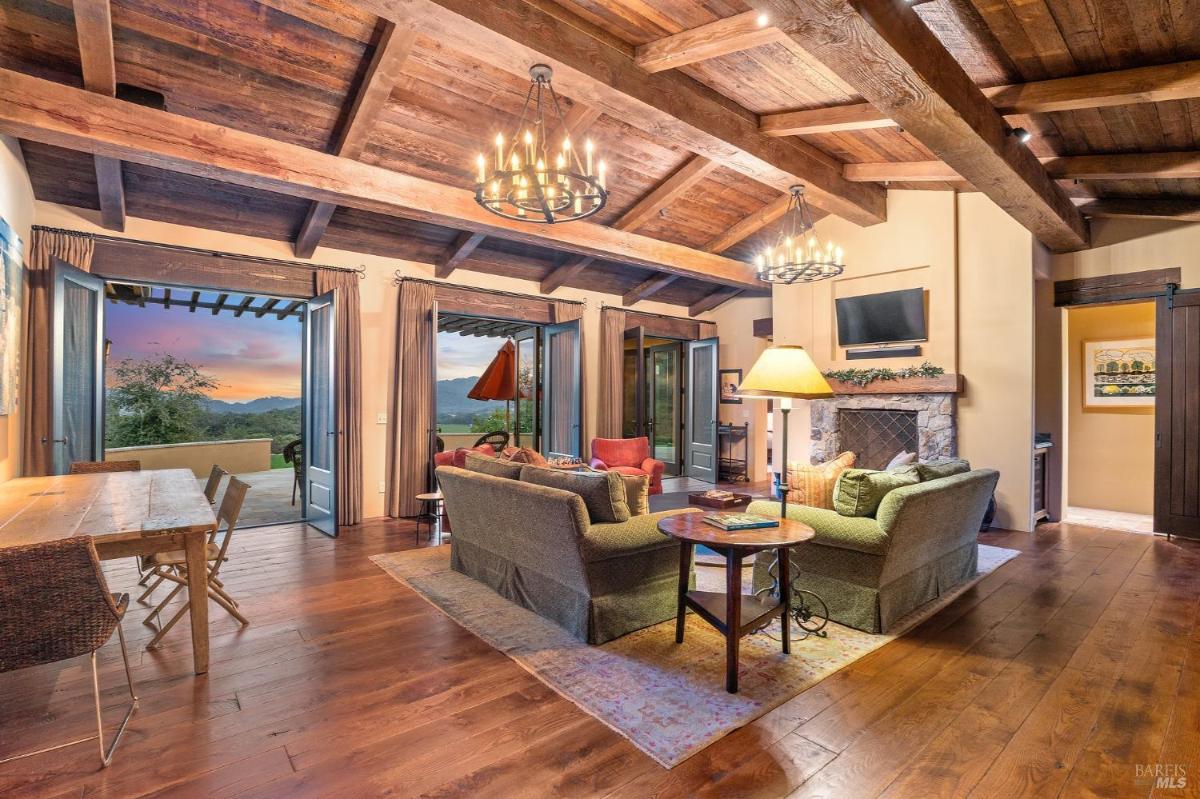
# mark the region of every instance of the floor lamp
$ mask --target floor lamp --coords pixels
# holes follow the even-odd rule
[[[764,350],[740,384],[737,395],[742,397],[756,399],[778,399],[783,417],[782,431],[780,501],[780,517],[785,519],[788,493],[787,455],[788,433],[788,420],[792,400],[828,398],[834,396],[832,388],[803,347],[792,345],[775,345]]]

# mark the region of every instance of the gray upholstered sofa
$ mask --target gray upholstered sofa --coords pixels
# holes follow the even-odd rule
[[[831,620],[872,633],[886,632],[897,619],[975,575],[977,568],[977,538],[980,524],[999,477],[998,471],[982,469],[892,489],[883,499],[874,517],[848,517],[831,510],[788,504],[787,517],[807,523],[816,531],[815,539],[792,550],[793,586],[816,592],[827,603]],[[768,570],[775,553],[769,552],[758,555],[754,568],[754,587],[756,591],[772,584]],[[761,501],[750,504],[748,512],[778,517],[780,505],[773,501]]]
[[[674,617],[679,570],[679,543],[656,530],[659,518],[689,510],[640,515],[622,523],[592,524],[582,497],[569,491],[442,465],[436,472],[452,524],[451,568],[484,583],[504,597],[556,623],[587,643],[598,644]]]

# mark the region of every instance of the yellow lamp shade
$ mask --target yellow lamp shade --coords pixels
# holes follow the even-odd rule
[[[832,388],[803,347],[790,345],[778,345],[767,348],[760,356],[739,386],[738,395],[746,397],[807,399],[829,398],[834,395]]]

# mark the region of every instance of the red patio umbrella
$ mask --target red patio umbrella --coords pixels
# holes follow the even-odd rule
[[[467,394],[468,398],[482,401],[505,400],[505,429],[509,428],[509,402],[516,397],[516,350],[512,340],[506,340],[475,385]]]

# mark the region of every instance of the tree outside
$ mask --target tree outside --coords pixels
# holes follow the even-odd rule
[[[122,359],[112,369],[112,379],[107,397],[105,428],[107,448],[180,443],[203,440],[204,402],[220,384],[193,365],[170,355],[162,355],[152,359]]]
[[[484,433],[507,430],[505,415],[505,409],[501,408],[496,408],[487,413],[477,415],[471,420],[470,432],[475,433]]]

